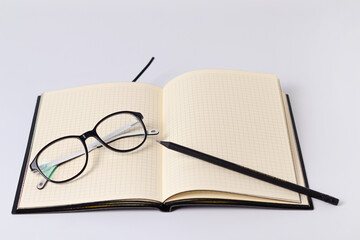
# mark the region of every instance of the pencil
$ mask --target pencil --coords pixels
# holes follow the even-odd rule
[[[264,181],[283,188],[303,194],[320,200],[334,205],[338,205],[339,199],[305,187],[286,181],[252,169],[230,162],[207,154],[188,148],[172,142],[164,141],[157,141],[161,144],[169,149],[179,152],[183,154],[188,155],[207,162],[230,170]]]

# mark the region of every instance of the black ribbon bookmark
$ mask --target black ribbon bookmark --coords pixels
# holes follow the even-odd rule
[[[339,199],[305,187],[283,180],[251,169],[237,164],[232,163],[210,155],[188,148],[175,143],[164,141],[158,141],[159,143],[168,148],[175,151],[194,157],[215,165],[249,176],[290,190],[315,198],[334,205],[338,205]]]
[[[136,82],[139,77],[140,79],[140,77],[146,70],[151,64],[153,62],[154,58],[153,56],[150,61],[148,63],[143,69],[132,81],[132,82]]]

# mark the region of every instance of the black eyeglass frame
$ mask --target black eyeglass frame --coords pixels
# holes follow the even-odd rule
[[[30,164],[30,168],[32,171],[36,171],[40,173],[44,178],[51,182],[56,183],[64,183],[70,181],[74,179],[83,173],[88,163],[88,157],[89,153],[85,140],[91,137],[93,137],[98,141],[104,146],[109,149],[116,152],[128,152],[133,151],[143,145],[147,138],[147,130],[143,121],[143,116],[140,112],[126,111],[118,111],[120,112],[115,112],[106,116],[99,121],[92,130],[86,132],[80,135],[70,135],[59,138],[54,140],[43,147],[36,155],[33,160]],[[83,167],[79,172],[79,173],[72,177],[68,179],[60,181],[56,181],[49,178],[41,171],[37,161],[42,152],[50,146],[57,142],[61,141],[70,138],[75,138],[80,140],[84,147],[85,151],[86,159],[85,163]],[[145,135],[143,140],[140,144],[133,148],[124,150],[116,149],[112,147],[103,141],[99,136],[96,130],[99,125],[105,120],[119,114],[130,114],[134,116],[141,124],[144,130],[144,135]],[[112,141],[108,142],[111,143]]]

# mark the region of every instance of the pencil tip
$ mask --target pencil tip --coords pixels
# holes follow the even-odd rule
[[[157,142],[166,147],[169,148],[170,144],[170,143],[166,141],[156,140]]]

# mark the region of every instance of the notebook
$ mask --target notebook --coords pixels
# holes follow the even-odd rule
[[[301,194],[234,172],[167,149],[158,144],[155,140],[168,140],[226,160],[303,186],[308,187],[305,170],[288,95],[281,91],[280,85],[277,75],[227,70],[200,70],[183,74],[171,80],[162,88],[150,84],[125,82],[99,84],[43,93],[38,99],[13,207],[12,214],[26,213],[146,207],[158,208],[163,211],[169,211],[186,206],[244,206],[299,209],[313,209],[311,198]],[[68,135],[79,135],[93,128],[96,123],[105,116],[116,111],[133,111],[142,113],[144,123],[147,129],[159,129],[159,135],[147,138],[145,143],[137,150],[126,153],[113,152],[105,148],[99,148],[89,153],[88,166],[79,178],[60,184],[49,182],[45,188],[39,191],[36,186],[43,177],[31,171],[29,165],[41,148],[53,140]]]

